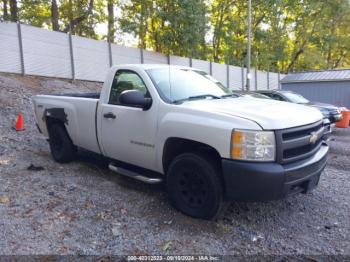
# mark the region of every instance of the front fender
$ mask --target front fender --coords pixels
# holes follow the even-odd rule
[[[215,149],[222,158],[230,158],[231,135],[233,128],[256,129],[260,130],[260,127],[254,122],[237,117],[229,117],[223,116],[211,117],[200,115],[194,116],[194,115],[178,112],[170,112],[164,116],[160,122],[156,154],[157,164],[157,168],[159,172],[164,173],[163,166],[163,154],[166,141],[170,138],[181,138],[203,143]]]

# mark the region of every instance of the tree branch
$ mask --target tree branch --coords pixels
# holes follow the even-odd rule
[[[67,24],[63,31],[63,32],[67,33],[70,29],[71,28],[73,28],[78,25],[86,19],[88,18],[88,17],[92,12],[94,4],[94,0],[90,0],[88,8],[86,12],[82,15],[76,18],[72,19],[69,24]]]

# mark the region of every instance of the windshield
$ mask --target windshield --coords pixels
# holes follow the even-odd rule
[[[309,100],[308,100],[299,94],[294,93],[290,92],[286,92],[282,94],[286,97],[287,97],[287,99],[294,103],[304,104],[309,103]]]
[[[257,93],[246,93],[244,94],[243,95],[243,96],[253,98],[267,99],[271,99],[271,98],[265,95]]]
[[[175,102],[197,98],[198,99],[215,98],[219,98],[225,95],[231,94],[230,90],[226,88],[219,82],[205,72],[187,69],[175,68],[170,67],[168,68],[159,68],[147,70],[147,71],[158,90],[162,98],[169,102]]]

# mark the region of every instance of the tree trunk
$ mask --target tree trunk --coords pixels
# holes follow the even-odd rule
[[[52,0],[51,7],[51,17],[52,27],[53,31],[59,31],[58,14],[58,8],[56,0]]]
[[[345,56],[346,55],[346,51],[341,51],[341,53],[337,60],[335,62],[332,66],[331,69],[335,69],[340,66],[340,64],[342,60]]]
[[[223,36],[224,38],[224,33],[222,30],[224,24],[229,17],[229,16],[226,15],[229,13],[229,8],[234,5],[236,1],[228,0],[229,1],[224,1],[220,2],[218,9],[219,15],[217,23],[215,26],[213,38],[213,54],[212,54],[214,62],[219,62],[221,50],[221,43]]]
[[[115,25],[114,8],[114,1],[112,0],[108,0],[107,6],[108,12],[108,42],[113,43],[114,43],[115,39]]]
[[[8,20],[8,11],[7,4],[7,0],[3,0],[3,18],[5,21]]]
[[[218,62],[219,58],[219,51],[221,38],[223,33],[222,31],[224,12],[224,6],[223,8],[224,3],[222,2],[220,2],[218,9],[219,15],[217,23],[215,26],[212,43],[213,41],[213,51],[212,55],[214,62]]]
[[[300,55],[304,53],[304,50],[306,42],[305,42],[293,56],[290,63],[289,64],[287,68],[287,72],[290,72],[292,70]]]
[[[73,19],[72,16],[72,0],[69,1],[70,9],[70,21],[68,25],[66,25],[65,30],[64,28],[63,32],[67,33],[70,29],[71,26],[71,31],[73,31],[74,27],[78,25],[83,21],[88,18],[88,16],[92,13],[94,5],[94,0],[90,0],[89,4],[88,9],[84,14],[78,17]]]
[[[17,0],[10,0],[10,5],[11,21],[13,22],[17,22],[18,20],[18,13]]]

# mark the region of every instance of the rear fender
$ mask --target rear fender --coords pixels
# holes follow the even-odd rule
[[[47,138],[49,137],[48,132],[48,120],[49,118],[62,123],[65,127],[72,141],[77,142],[77,128],[76,124],[77,116],[76,111],[73,104],[63,101],[47,98],[39,98],[34,100],[36,118],[38,126],[42,132]]]

